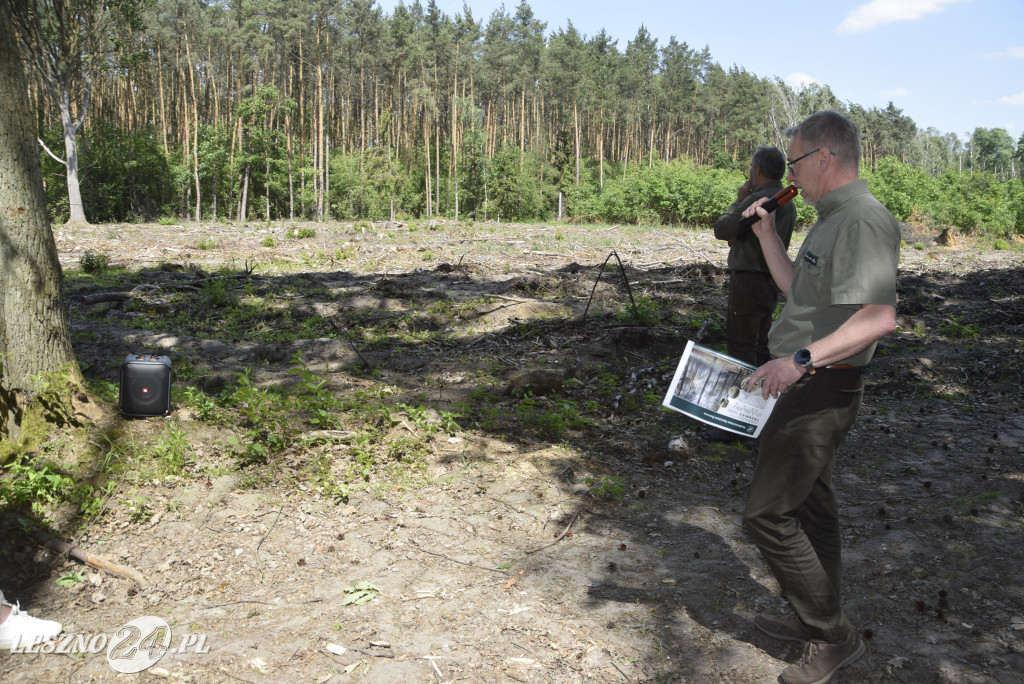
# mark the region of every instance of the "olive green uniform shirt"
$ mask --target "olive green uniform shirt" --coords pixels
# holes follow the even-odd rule
[[[797,255],[794,276],[785,306],[770,332],[769,350],[774,357],[788,356],[835,331],[865,304],[897,305],[896,277],[901,241],[899,225],[890,212],[869,193],[866,180],[860,179],[824,195],[817,204],[819,219],[808,233]],[[870,361],[877,345],[877,341],[854,356],[837,362],[863,367]]]
[[[737,240],[731,244],[727,265],[730,271],[752,271],[770,273],[758,239],[750,228],[741,228],[739,224],[744,210],[761,198],[770,198],[783,188],[781,181],[769,181],[751,190],[750,194],[741,201],[734,202],[716,222],[714,228],[715,237],[722,240]],[[796,213],[791,201],[781,206],[775,211],[776,231],[788,251],[795,222]]]

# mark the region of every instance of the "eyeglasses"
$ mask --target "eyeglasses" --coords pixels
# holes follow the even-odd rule
[[[786,164],[789,170],[790,174],[796,174],[795,166],[798,162],[807,157],[819,151],[821,148],[819,147],[796,158],[792,160],[787,160]]]

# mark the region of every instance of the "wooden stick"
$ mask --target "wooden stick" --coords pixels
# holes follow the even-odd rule
[[[545,545],[532,550],[526,551],[526,554],[532,554],[540,551],[554,545],[566,536],[572,526],[578,517],[580,513],[578,510],[573,516],[564,530],[551,542]]]
[[[41,530],[37,530],[34,535],[42,545],[61,554],[65,554],[74,559],[91,567],[131,580],[144,589],[148,587],[148,582],[138,571],[91,554],[76,545],[49,536]]]

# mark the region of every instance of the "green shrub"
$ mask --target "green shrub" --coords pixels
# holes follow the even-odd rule
[[[606,499],[622,499],[625,492],[625,487],[621,477],[616,475],[603,475],[597,478],[593,477],[585,477],[585,483],[588,488],[588,493],[595,498]]]
[[[316,237],[316,230],[308,227],[304,227],[302,228],[295,228],[290,231],[290,236],[299,239],[307,239]]]
[[[623,324],[653,327],[659,324],[662,318],[660,305],[653,299],[647,296],[640,295],[635,297],[635,302],[629,304],[626,309],[618,314],[618,318]]]
[[[57,501],[74,488],[74,480],[51,464],[35,459],[19,458],[3,467],[11,474],[10,478],[0,483],[0,504],[19,506],[30,504],[34,512],[42,512],[42,504]]]
[[[227,279],[221,278],[205,281],[202,290],[202,299],[210,306],[216,308],[222,308],[237,305],[237,297],[231,288],[231,284]]]
[[[889,157],[879,160],[876,170],[872,173],[865,172],[872,193],[893,215],[898,221],[905,221],[929,201],[932,193],[933,180],[920,168],[905,164],[894,158]]]
[[[956,227],[966,234],[982,234],[994,237],[1004,237],[1018,230],[1021,220],[1020,216],[1024,209],[1024,203],[1013,188],[1014,183],[1002,183],[991,173],[977,170],[971,175],[958,174],[950,170],[943,174],[939,201],[934,210],[937,219],[942,223]]]
[[[106,254],[89,251],[86,251],[80,260],[80,267],[85,273],[94,274],[102,274],[107,268],[109,264],[109,258]]]

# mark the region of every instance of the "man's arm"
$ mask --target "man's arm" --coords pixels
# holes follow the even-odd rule
[[[820,368],[855,355],[873,343],[896,329],[896,306],[880,304],[866,304],[830,335],[815,341],[808,346],[814,365]],[[776,397],[785,391],[807,371],[796,364],[791,356],[773,360],[760,367],[748,381],[748,390],[752,387],[763,377],[762,395],[765,399],[770,395]]]
[[[768,198],[762,198],[755,202],[743,212],[743,217],[761,215],[761,219],[754,224],[751,229],[759,240],[767,264],[773,279],[776,285],[782,293],[788,295],[795,273],[793,262],[789,259],[787,250],[777,232],[775,222],[775,214],[767,212],[760,208]]]
[[[740,229],[739,222],[742,217],[743,212],[754,200],[749,198],[752,190],[749,179],[737,190],[737,199],[717,220],[714,227],[714,234],[717,239],[729,241],[731,243],[746,231]]]

